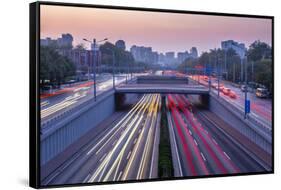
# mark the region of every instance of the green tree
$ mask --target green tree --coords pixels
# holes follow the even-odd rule
[[[52,85],[56,85],[60,86],[62,82],[65,82],[65,78],[75,75],[76,69],[74,63],[71,61],[66,57],[61,55],[55,50],[51,47],[46,46],[42,46],[40,49],[40,75],[41,85],[43,86],[46,80],[50,81],[51,86]]]
[[[248,64],[248,68],[247,66],[248,72],[248,78],[254,82],[264,85],[271,91],[272,91],[272,49],[267,43],[259,41],[254,41],[250,46],[247,52]]]
[[[80,43],[76,45],[75,49],[78,50],[86,50],[85,44],[81,43]]]
[[[262,59],[271,59],[272,57],[272,49],[269,45],[264,42],[259,41],[255,41],[250,45],[248,50],[247,52],[247,56],[249,61],[258,61]]]
[[[128,51],[118,48],[113,44],[109,42],[106,42],[106,43],[100,46],[101,56],[102,54],[101,61],[102,65],[112,67],[113,61],[112,51],[113,53],[114,51],[115,59],[115,66],[117,71],[122,72],[127,72],[127,71],[129,67],[131,68],[136,65],[135,62],[135,61],[131,53]]]

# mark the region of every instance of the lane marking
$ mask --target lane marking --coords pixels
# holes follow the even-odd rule
[[[198,145],[198,144],[196,140],[194,139],[193,139],[196,145],[197,147]]]
[[[121,171],[118,176],[117,181],[119,181],[123,172]]]
[[[231,160],[231,159],[226,152],[223,152],[228,159]]]
[[[133,143],[134,144],[136,144],[137,140],[137,139],[136,137]]]
[[[215,139],[213,138],[212,137],[213,142],[217,145],[218,145]]]
[[[131,154],[131,150],[128,154],[126,159],[128,160]]]
[[[91,176],[90,172],[85,179],[84,178],[83,183],[86,183]]]
[[[117,141],[117,138],[112,144],[113,147],[116,143]]]
[[[204,161],[206,162],[206,159],[202,152],[200,152],[201,155]]]
[[[191,136],[192,134],[191,130],[190,129],[189,132]]]
[[[104,159],[107,154],[106,152],[101,158],[99,161],[100,162]]]

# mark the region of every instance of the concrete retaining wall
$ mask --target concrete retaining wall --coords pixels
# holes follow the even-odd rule
[[[114,113],[115,109],[115,96],[113,90],[109,92],[98,97],[96,102],[92,99],[77,106],[74,111],[69,113],[55,123],[50,123],[51,126],[43,126],[46,128],[41,135],[41,158],[40,158],[42,166],[47,162],[66,149],[70,145],[90,130],[97,126],[99,123]]]
[[[217,114],[219,116],[230,125],[248,138],[264,150],[270,154],[272,153],[272,140],[271,133],[270,133],[261,126],[260,126],[255,123],[251,122],[251,120],[245,119],[243,117],[243,113],[232,105],[227,102],[221,98],[219,98],[215,95],[210,95],[209,104],[209,109],[213,112]]]

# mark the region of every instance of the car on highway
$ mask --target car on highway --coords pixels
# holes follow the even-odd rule
[[[257,88],[256,91],[256,96],[260,98],[268,98],[269,96],[269,91],[265,88]]]
[[[229,93],[229,97],[233,99],[236,99],[237,97],[238,96],[234,93],[236,92],[230,91]]]
[[[208,81],[209,78],[206,76],[204,76],[203,80]]]
[[[224,88],[222,92],[223,92],[224,95],[229,95],[231,91],[230,88]]]

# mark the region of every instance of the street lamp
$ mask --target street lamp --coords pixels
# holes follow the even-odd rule
[[[246,107],[248,103],[247,94],[248,89],[248,85],[247,82],[248,84],[247,79],[247,56],[245,56],[245,64],[244,62],[245,68],[245,106],[244,104],[245,107],[244,112],[245,110],[244,119],[248,118],[247,117],[248,111],[249,111]],[[250,106],[249,104],[248,106]]]
[[[218,89],[218,97],[220,97],[220,72],[218,58],[217,51],[215,55],[216,55],[216,60],[217,74],[218,87],[217,91]]]
[[[106,49],[110,51],[111,51],[112,55],[112,60],[113,70],[112,68],[113,76],[113,89],[115,89],[115,54],[113,50],[108,48]]]
[[[98,43],[108,40],[108,38],[102,39],[104,40],[96,41],[95,37],[93,40],[93,42],[84,38],[83,40],[90,43],[91,45],[91,47],[93,55],[93,66],[94,82],[94,101],[96,101],[96,83],[97,85],[96,80],[96,65],[95,56],[95,52],[97,47],[97,43]]]

